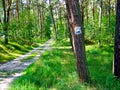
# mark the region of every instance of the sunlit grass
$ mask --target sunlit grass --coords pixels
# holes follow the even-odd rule
[[[7,45],[0,45],[0,63],[4,63],[15,58],[16,58],[21,55],[26,53],[33,48],[29,48],[29,49],[25,47],[22,45],[20,45],[16,43],[10,43]],[[28,47],[30,47],[29,45]]]
[[[27,45],[23,45],[25,44],[21,45],[15,42],[9,42],[9,44],[7,45],[5,45],[1,43],[0,46],[0,62],[1,64],[9,61],[15,59],[13,58],[17,58],[17,57],[26,53],[33,49],[35,47],[39,45],[40,45],[40,44],[45,42],[45,40],[44,40],[40,42],[35,44],[36,45],[30,45],[32,46]]]
[[[102,46],[100,49],[98,46],[94,45],[90,46],[87,46],[87,57],[88,65],[90,72],[92,83],[92,85],[96,86],[99,90],[106,90],[107,88],[106,84],[107,80],[107,79],[111,74],[112,76],[112,70],[113,54],[113,48],[109,46]],[[113,81],[112,83],[114,83]]]
[[[86,47],[86,54],[87,58],[88,68],[90,72],[91,79],[91,83],[86,84],[82,84],[78,81],[78,77],[76,67],[76,61],[72,50],[70,49],[72,48],[58,48],[58,46],[51,51],[48,51],[43,54],[40,59],[33,64],[26,70],[24,71],[24,75],[16,79],[12,84],[10,88],[10,90],[21,90],[21,88],[24,90],[120,90],[120,80],[116,80],[113,76],[112,71],[113,51],[113,47],[107,46],[103,46],[99,48],[97,45],[89,45],[87,46]],[[31,88],[29,87],[30,85],[31,87]]]
[[[78,77],[76,67],[76,62],[73,54],[70,49],[53,49],[55,50],[45,52],[38,61],[37,61],[31,66],[26,70],[24,71],[24,75],[21,77],[15,80],[11,86],[11,89],[9,90],[20,90],[22,88],[24,90],[80,90],[78,89],[86,90],[88,87],[90,90],[90,87],[85,85],[80,84],[78,80]]]
[[[26,58],[21,60],[23,62],[30,60],[35,57],[38,53],[39,52],[35,52],[31,54]]]

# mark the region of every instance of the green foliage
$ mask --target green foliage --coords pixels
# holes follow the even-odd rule
[[[84,85],[82,86],[79,85],[78,78],[75,66],[75,60],[74,57],[71,57],[73,55],[69,49],[55,49],[57,50],[49,51],[48,51],[42,55],[42,57],[35,63],[25,71],[23,76],[15,80],[12,85],[10,90],[14,90],[18,90],[22,88],[24,90],[28,89],[30,90],[34,90],[35,87],[37,89],[35,90],[53,89],[64,90],[68,90],[66,89],[72,90],[76,88],[78,90],[79,90],[78,87],[81,88],[87,88]],[[70,61],[69,57],[70,58],[72,59]],[[61,58],[62,56],[62,60]],[[72,65],[73,63],[74,65]],[[69,55],[66,55],[67,54]],[[30,86],[32,87],[29,87]],[[14,86],[14,89],[13,88]]]
[[[3,63],[8,62],[8,61],[18,57],[19,56],[26,53],[30,50],[33,49],[32,47],[24,45],[20,45],[17,43],[10,42],[8,45],[4,46],[5,45],[0,45],[0,63]]]
[[[63,47],[64,48],[66,46],[70,46],[71,48],[71,46],[70,42],[68,38],[64,39],[63,39],[56,42],[57,41],[53,41],[52,44],[54,46],[59,47]]]
[[[97,45],[93,45],[91,46],[87,46],[87,55],[88,67],[90,71],[91,78],[91,82],[93,86],[94,86],[99,90],[106,90],[107,86],[106,83],[108,82],[107,79],[109,76],[110,75],[112,74],[112,68],[113,52],[113,48],[109,46],[102,46],[100,49]],[[110,82],[113,83],[115,82]],[[116,87],[118,87],[117,85]]]
[[[102,45],[106,44],[113,45],[114,41],[115,26],[116,20],[115,21],[116,17],[116,16],[112,14],[111,13],[110,20],[110,27],[107,26],[109,26],[108,23],[108,15],[107,14],[103,15],[102,20],[101,30],[99,33],[99,22],[98,18],[99,20],[99,16],[98,12],[93,13],[95,14],[94,20],[93,22],[91,15],[88,21],[86,21],[86,18],[84,23],[85,33],[85,39],[90,40],[91,40],[97,43],[98,42],[99,34],[100,36],[100,37]],[[93,23],[94,21],[94,25],[93,27]]]
[[[30,45],[21,44],[14,42],[9,42],[9,44],[7,45],[5,45],[1,43],[0,46],[0,63],[4,63],[14,59],[14,58],[18,58],[17,57],[26,53],[36,47],[48,40],[48,39],[41,40],[36,38],[35,40],[36,42],[29,46]],[[31,56],[22,61],[25,61],[34,57],[37,53],[33,53],[32,55],[31,53]]]
[[[38,19],[34,17],[37,17],[32,13],[30,14],[29,21],[28,20],[28,16],[27,12],[29,11],[24,10],[19,16],[19,20],[18,22],[16,18],[15,18],[10,21],[8,28],[8,33],[9,41],[16,42],[20,44],[24,44],[31,45],[37,42],[39,42],[35,40],[41,39],[39,41],[42,40],[40,41],[44,40],[42,41],[49,39],[50,37],[50,32],[51,34],[50,29],[50,25],[51,21],[49,16],[47,16],[45,23],[45,31],[43,31],[43,33],[40,32],[42,31],[38,28],[41,27],[37,25],[39,24],[35,21]],[[1,37],[5,35],[5,31],[3,31],[4,24],[1,24],[0,27],[0,41],[4,42],[4,36],[3,38]],[[41,34],[42,34],[43,38],[42,39],[40,38]]]
[[[51,38],[51,33],[50,29],[52,21],[50,17],[51,16],[46,16],[45,29],[45,36],[48,36],[46,37]],[[45,38],[45,37],[44,36],[44,38]]]

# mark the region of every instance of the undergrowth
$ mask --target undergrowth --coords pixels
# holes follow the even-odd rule
[[[9,42],[9,44],[5,45],[2,43],[0,43],[0,64],[7,62],[14,59],[14,58],[18,58],[17,57],[24,54],[28,52],[34,48],[45,42],[45,40],[40,41],[38,44],[38,40],[35,44],[31,45],[21,44],[14,42]]]
[[[72,48],[58,48],[59,44],[57,47],[50,51],[47,51],[43,54],[42,55],[39,60],[38,60],[27,69],[24,71],[24,75],[18,78],[12,83],[10,88],[8,89],[11,90],[120,90],[120,80],[116,80],[113,75],[112,72],[112,66],[113,52],[113,48],[109,46],[103,46],[99,48],[97,45],[90,45],[86,46],[86,52],[88,67],[90,73],[91,79],[91,83],[85,84],[81,84],[78,80],[78,76],[76,68],[76,61],[72,50],[70,49]],[[66,45],[68,45],[67,43]]]

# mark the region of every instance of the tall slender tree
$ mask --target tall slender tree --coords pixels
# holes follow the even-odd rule
[[[95,5],[94,0],[92,0],[92,23],[93,35],[95,35],[94,25],[95,17],[95,7],[94,3]]]
[[[72,37],[72,41],[73,47],[77,62],[77,67],[79,78],[80,81],[83,82],[88,82],[89,80],[89,74],[86,63],[85,47],[84,42],[84,36],[82,26],[82,22],[80,12],[79,0],[65,0],[68,14],[69,24],[70,32]]]
[[[117,4],[116,15],[116,23],[115,36],[115,40],[114,53],[114,74],[115,76],[120,78],[120,0],[117,0]]]
[[[111,6],[110,7],[111,3],[110,1],[112,0],[108,0],[108,30],[110,27],[110,16],[111,10],[110,12]]]
[[[99,32],[98,37],[98,46],[102,45],[101,44],[101,31],[102,19],[102,0],[100,0],[99,3],[99,23],[98,34]]]
[[[3,29],[5,33],[5,44],[8,44],[8,28],[10,15],[10,9],[12,1],[13,0],[2,0],[3,12],[4,16],[3,14],[4,18],[3,21],[4,25]],[[7,9],[6,7],[6,3],[7,3]],[[7,1],[7,2],[6,2],[6,1]]]
[[[19,8],[18,3],[19,5],[19,0],[16,0],[16,17],[18,22],[19,18]]]
[[[30,8],[31,0],[27,0],[27,6],[28,14],[27,12],[28,16],[28,34],[30,42],[29,45],[31,42],[31,36],[30,23]]]
[[[51,4],[51,0],[49,0],[50,10],[51,15],[54,27],[54,32],[56,41],[58,39],[57,34],[57,29],[54,17],[53,12],[52,5]]]

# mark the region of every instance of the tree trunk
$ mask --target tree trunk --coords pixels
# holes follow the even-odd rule
[[[70,43],[72,46],[72,50],[75,50],[73,48],[72,35],[71,30],[70,32],[71,26],[69,22],[70,15],[67,13],[67,17],[66,18],[67,20],[69,33]]]
[[[3,12],[4,16],[3,21],[5,24],[6,20],[6,11],[5,0],[2,0]]]
[[[5,33],[5,44],[8,44],[8,31],[9,21],[10,13],[10,9],[12,1],[13,0],[8,0],[7,4],[8,2],[7,9],[6,6],[5,4],[6,4],[5,0],[2,0],[3,11],[4,17],[4,21],[3,19],[4,25],[3,29]]]
[[[116,19],[116,25],[115,36],[115,40],[114,53],[114,74],[115,76],[120,78],[120,10],[119,12],[120,8],[120,0],[117,0],[117,5],[116,16],[117,14]]]
[[[72,40],[74,52],[76,57],[77,63],[77,67],[79,78],[80,81],[83,82],[89,82],[89,74],[86,63],[85,47],[84,42],[84,36],[82,27],[81,22],[82,24],[81,19],[79,5],[79,1],[77,0],[65,0],[68,14],[69,14],[69,18],[70,30],[72,36]]]
[[[31,36],[30,23],[30,0],[27,0],[27,4],[28,16],[28,36],[29,40],[30,40],[28,44],[31,44]]]
[[[110,6],[111,8],[110,4],[110,0],[108,0],[108,30],[110,27]]]
[[[99,9],[100,10],[99,13],[99,22],[98,35],[98,45],[100,48],[101,44],[101,30],[102,18],[102,0],[100,0]]]
[[[42,37],[43,27],[43,21],[42,12],[42,8],[44,7],[41,7],[40,10],[40,28],[41,26],[40,37],[42,41]]]
[[[95,10],[94,6],[95,8],[94,1],[95,0],[92,0],[92,25],[93,33],[94,37],[95,35],[94,23],[95,17],[94,12],[95,14]]]
[[[19,18],[19,11],[18,2],[20,1],[16,0],[16,17],[18,22]]]
[[[83,28],[84,28],[84,14],[85,16],[84,11],[84,7],[85,9],[84,2],[86,1],[82,0],[81,1],[81,19],[82,17],[81,21],[82,19],[81,23]]]
[[[21,4],[21,10],[23,14],[23,0],[20,0]]]
[[[50,10],[51,15],[54,27],[55,38],[57,42],[57,27],[56,26],[54,17],[51,4],[51,0],[49,0]]]
[[[42,24],[41,35],[41,39],[43,39],[43,34],[45,30],[45,11],[44,7],[41,7],[41,19],[42,23],[40,24]],[[44,3],[41,4],[44,6]]]
[[[86,20],[88,24],[89,15],[88,11],[89,12],[88,8],[89,9],[88,5],[89,7],[89,1],[86,1]]]

